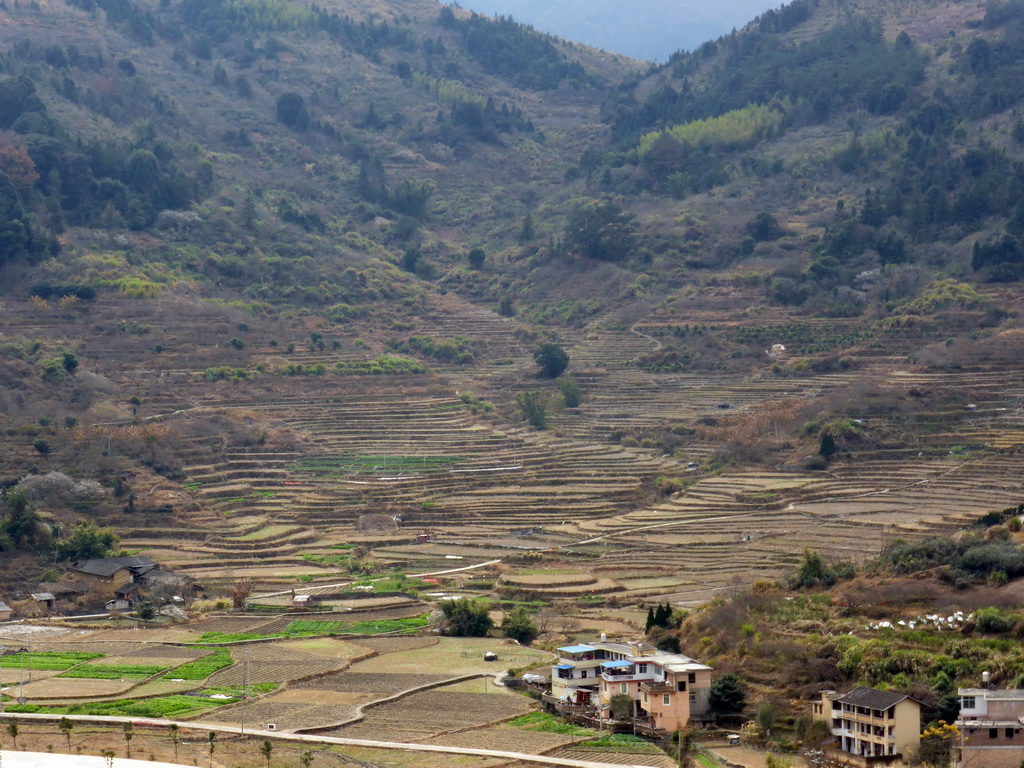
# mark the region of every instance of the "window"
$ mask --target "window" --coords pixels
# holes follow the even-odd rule
[[[685,692],[687,689],[687,683],[681,680],[677,682],[677,690],[681,692]]]
[[[581,678],[585,678],[588,676],[587,671],[588,670],[582,670],[581,673]]]
[[[628,692],[628,684],[626,683],[620,683],[620,694],[627,694]]]
[[[671,701],[671,695],[672,694],[667,693],[663,694],[663,705],[667,706],[670,705]]]
[[[1014,729],[1012,728],[1006,728],[1005,731],[1005,737],[1008,739],[1012,739],[1014,735]]]
[[[976,709],[976,698],[973,696],[965,696],[961,698],[961,709]]]
[[[895,747],[893,744],[889,744],[888,747],[888,755],[894,755],[895,753]]]
[[[688,673],[688,682],[692,684],[697,682],[696,681],[696,674],[697,673],[692,672]]]
[[[691,692],[689,695],[689,700],[691,704],[696,703],[697,701],[697,697],[695,692]]]
[[[989,731],[989,737],[990,739],[994,739],[998,737],[998,729],[996,728],[990,728]]]
[[[639,664],[638,667],[638,674],[646,674],[647,672],[647,664]]]

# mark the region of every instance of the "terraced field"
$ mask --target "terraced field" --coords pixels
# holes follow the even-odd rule
[[[88,309],[94,326],[115,329],[80,351],[86,367],[102,373],[118,391],[137,393],[142,404],[107,403],[110,421],[128,424],[132,418],[184,432],[210,418],[253,427],[261,439],[229,439],[213,429],[193,433],[183,448],[180,480],[157,481],[176,510],[172,516],[141,515],[134,518],[123,544],[211,583],[250,575],[284,607],[293,589],[319,595],[348,580],[351,547],[379,565],[417,573],[445,571],[540,552],[555,560],[569,556],[592,573],[590,580],[554,586],[509,583],[503,586],[550,599],[601,597],[688,602],[786,571],[804,546],[855,559],[871,555],[888,539],[956,528],[969,516],[1019,502],[1024,423],[1018,337],[1009,332],[995,335],[974,370],[923,367],[909,357],[939,338],[940,329],[882,332],[861,320],[803,318],[769,307],[746,323],[744,292],[734,287],[712,286],[642,313],[605,317],[590,328],[560,333],[585,396],[579,408],[553,411],[548,431],[533,431],[516,420],[515,393],[548,384],[533,377],[532,342],[520,324],[450,295],[432,297],[421,318],[386,336],[368,325],[329,330],[331,345],[322,352],[307,345],[308,328],[178,296],[129,303],[100,300]],[[716,475],[704,473],[723,445],[693,430],[780,400],[837,407],[866,383],[887,390],[895,403],[929,395],[931,405],[860,417],[863,430],[889,436],[821,473],[781,467],[753,471],[723,466]],[[439,339],[467,339],[474,359],[465,365],[424,358],[430,373],[383,376],[284,376],[273,372],[285,365],[366,361],[413,334]],[[653,373],[638,367],[643,356],[681,340],[698,324],[726,348],[734,345],[748,365],[712,372]],[[839,350],[853,361],[824,373],[773,369],[763,350],[776,342],[789,345],[783,368],[797,356],[820,357]],[[29,311],[27,303],[9,333],[58,338],[75,333],[76,317]],[[627,433],[678,427],[675,448],[621,439]],[[259,362],[267,372],[235,381],[204,379],[208,366],[237,366],[254,371]],[[207,631],[267,633],[273,623],[243,619]],[[656,491],[660,478],[681,478],[686,488],[666,498]],[[396,598],[384,611],[391,617],[411,616],[417,606]],[[340,610],[361,608],[341,591],[327,601]],[[245,334],[244,350],[210,339]],[[401,527],[364,522],[401,514]],[[494,412],[478,410],[475,397],[493,401]],[[163,352],[153,353],[156,316]]]

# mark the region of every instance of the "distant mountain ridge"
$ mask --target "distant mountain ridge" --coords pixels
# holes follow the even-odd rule
[[[672,0],[636,0],[627,4],[616,0],[469,0],[462,0],[461,7],[483,14],[511,16],[517,21],[566,39],[643,60],[663,62],[678,50],[692,50],[704,42],[718,37],[747,23],[759,14],[778,5],[768,0],[728,0],[722,3],[676,2]]]

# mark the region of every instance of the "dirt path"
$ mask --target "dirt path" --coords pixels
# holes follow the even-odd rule
[[[663,345],[661,341],[654,338],[649,335],[637,330],[636,327],[639,323],[639,322],[630,327],[630,333],[654,343],[654,349],[649,351],[652,353],[662,349]],[[631,364],[642,355],[639,355],[628,362]]]

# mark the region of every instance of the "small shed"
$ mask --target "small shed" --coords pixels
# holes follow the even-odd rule
[[[484,662],[493,662],[498,660],[498,653],[491,651],[489,651],[484,654]]]
[[[51,609],[54,607],[55,597],[52,593],[46,592],[31,593],[31,598],[37,602],[44,604],[47,609]]]
[[[294,596],[292,601],[294,606],[299,607],[307,607],[311,599],[311,596],[307,594],[298,594]]]
[[[416,535],[416,543],[420,544],[431,543],[431,534],[427,533],[421,533]]]
[[[126,611],[132,606],[127,598],[119,596],[113,599],[106,601],[104,605],[105,610],[110,611]]]
[[[13,613],[13,609],[8,605],[4,601],[0,600],[0,621],[6,621],[11,619]]]

